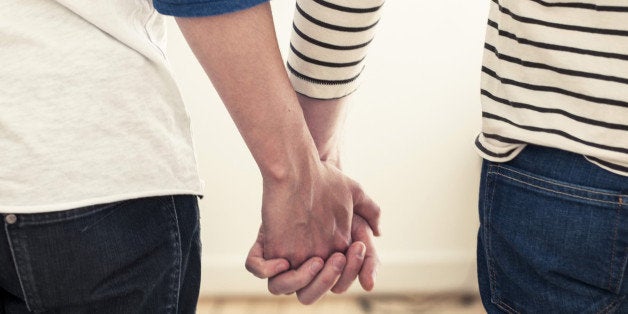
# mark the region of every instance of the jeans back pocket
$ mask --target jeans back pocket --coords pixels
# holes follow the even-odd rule
[[[485,251],[490,283],[491,301],[503,310],[512,313],[602,313],[611,312],[621,304],[626,296],[621,290],[627,256],[628,226],[628,216],[624,202],[625,195],[618,192],[582,186],[556,180],[505,165],[490,163],[484,169],[480,211],[482,240]]]

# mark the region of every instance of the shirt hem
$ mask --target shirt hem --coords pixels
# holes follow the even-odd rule
[[[626,172],[623,171],[618,169],[613,168],[595,160],[594,160],[589,156],[583,155],[587,161],[588,161],[598,166],[599,167],[604,169],[615,174],[621,175],[624,176],[628,176],[628,171]],[[619,165],[616,166],[619,167]]]
[[[43,205],[33,205],[27,206],[19,205],[4,205],[0,204],[0,213],[7,214],[31,214],[55,212],[95,205],[120,201],[139,198],[155,196],[174,195],[188,194],[203,198],[204,194],[201,190],[173,189],[168,190],[157,190],[113,195],[109,196],[91,198],[78,201]]]
[[[524,143],[517,147],[510,153],[505,156],[495,157],[497,156],[492,156],[481,150],[476,144],[474,148],[477,154],[482,158],[489,161],[499,163],[509,162],[519,155],[527,145],[529,143]],[[623,171],[606,165],[602,163],[592,159],[591,157],[581,153],[573,152],[574,153],[582,155],[589,162],[609,172],[623,176],[628,176],[628,172]],[[555,147],[553,148],[564,150],[563,148]],[[488,150],[492,152],[489,148],[485,148]],[[621,167],[618,164],[617,167]],[[547,146],[546,144],[542,146]]]

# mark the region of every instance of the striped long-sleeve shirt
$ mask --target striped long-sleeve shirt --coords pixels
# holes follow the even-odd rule
[[[287,66],[292,83],[296,91],[312,97],[325,99],[342,97],[354,91],[357,87],[359,78],[364,66],[364,61],[368,47],[374,36],[375,29],[379,19],[383,0],[298,0],[294,18],[293,29]]]
[[[628,176],[628,0],[492,0],[486,38],[482,75],[481,97],[483,128],[475,143],[480,156],[493,161],[501,162],[511,160],[528,144],[549,146],[585,155],[589,160],[613,172]],[[343,96],[355,89],[367,46],[372,38],[381,4],[379,0],[299,0],[295,20],[288,66],[295,90],[317,98],[331,98]]]
[[[481,90],[483,128],[476,141],[477,149],[483,157],[497,162],[513,159],[528,143],[558,148],[585,155],[589,160],[610,171],[628,176],[628,0],[492,0],[486,37]]]

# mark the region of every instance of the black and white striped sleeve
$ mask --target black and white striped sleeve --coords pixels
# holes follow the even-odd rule
[[[324,99],[340,98],[353,92],[358,87],[360,75],[364,67],[364,61],[369,45],[373,39],[376,27],[380,17],[381,10],[384,0],[297,0],[287,66],[292,84],[297,92],[313,98]]]

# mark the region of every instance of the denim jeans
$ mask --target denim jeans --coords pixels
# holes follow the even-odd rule
[[[3,215],[4,230],[0,231],[0,313],[141,313],[194,313],[198,297],[200,281],[200,258],[199,215],[196,195],[173,195],[133,199],[84,207],[52,213]]]
[[[479,230],[477,252],[479,285],[483,303],[488,313],[628,313],[628,281],[626,274],[628,255],[628,177],[613,174],[587,161],[583,156],[555,149],[529,145],[512,161],[500,164],[484,161],[481,180],[479,212],[481,225]]]

